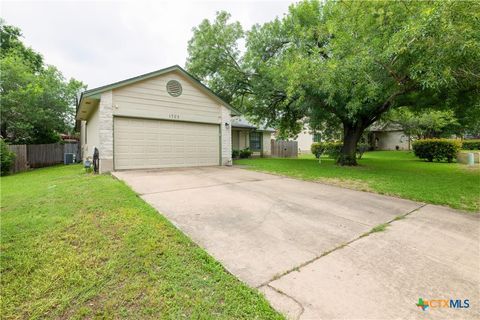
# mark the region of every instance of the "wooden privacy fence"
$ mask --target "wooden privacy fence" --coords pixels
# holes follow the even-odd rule
[[[49,166],[61,163],[64,163],[64,153],[75,153],[76,161],[80,161],[80,150],[78,141],[73,143],[59,143],[49,144],[27,145],[8,145],[9,149],[16,154],[15,163],[12,167],[12,171],[13,173],[26,170],[29,168],[37,168]]]
[[[25,145],[8,145],[8,149],[16,155],[14,161],[12,165],[11,170],[13,173],[18,172],[24,171],[28,169],[27,152],[27,146]]]
[[[271,143],[271,149],[272,155],[273,157],[294,158],[298,157],[298,141],[294,141],[274,140],[272,138]]]

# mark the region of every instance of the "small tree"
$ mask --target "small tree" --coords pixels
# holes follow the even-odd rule
[[[436,110],[428,109],[415,112],[407,108],[401,108],[399,109],[394,109],[385,116],[386,121],[400,125],[408,137],[414,137],[418,139],[438,138],[447,136],[456,133],[460,130],[460,126],[454,114],[453,110]]]
[[[2,176],[10,173],[11,165],[12,165],[15,158],[15,153],[14,153],[9,150],[7,145],[3,139],[0,139],[0,156],[1,174]]]

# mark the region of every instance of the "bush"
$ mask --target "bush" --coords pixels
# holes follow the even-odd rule
[[[13,162],[15,158],[15,153],[11,152],[8,148],[7,144],[5,143],[3,139],[0,139],[0,160],[1,170],[0,175],[6,175],[10,173],[10,169]]]
[[[318,158],[324,153],[325,149],[325,143],[317,142],[313,142],[311,146],[311,151],[313,155],[315,155],[316,158]]]
[[[311,145],[311,151],[318,159],[322,154],[327,154],[331,158],[338,159],[341,154],[341,151],[343,146],[343,142],[316,142]],[[359,143],[357,146],[357,159],[361,159],[365,151],[369,150],[369,144]]]
[[[358,143],[357,148],[357,158],[360,159],[361,159],[364,153],[370,149],[370,145],[366,143]]]
[[[414,153],[418,158],[427,160],[427,161],[431,162],[434,160],[440,161],[445,160],[448,162],[452,162],[452,161],[460,150],[462,145],[459,140],[447,139],[425,139],[421,140],[417,140],[412,144]]]
[[[327,154],[330,158],[334,159],[338,159],[341,154],[342,150],[343,144],[342,142],[328,142],[326,144],[324,153]]]
[[[239,155],[239,156],[242,160],[244,158],[248,158],[252,155],[252,151],[248,148],[242,150],[240,150]]]
[[[237,159],[239,157],[240,153],[240,151],[238,150],[232,150],[232,157],[233,159]]]
[[[465,150],[480,150],[480,139],[473,140],[473,139],[471,140],[464,140],[462,143],[462,149]]]

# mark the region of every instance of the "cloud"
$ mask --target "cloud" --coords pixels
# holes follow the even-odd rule
[[[44,55],[45,61],[58,67],[67,78],[73,77],[86,83],[92,88],[176,64],[184,65],[187,54],[187,43],[192,35],[191,30],[204,19],[214,19],[216,11],[225,10],[232,14],[232,20],[238,20],[246,30],[256,23],[263,23],[286,13],[291,1],[178,1],[71,1],[66,2],[50,1],[37,1],[23,2],[3,1],[1,5],[2,16],[8,24],[16,25],[22,29],[25,43]]]

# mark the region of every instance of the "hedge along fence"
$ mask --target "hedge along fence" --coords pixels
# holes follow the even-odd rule
[[[456,157],[462,146],[462,142],[460,140],[448,139],[424,139],[415,141],[412,145],[414,154],[419,158],[427,160],[427,161],[431,162],[434,160],[440,161],[445,160],[448,162],[452,162],[455,157]]]
[[[463,140],[462,143],[462,149],[465,150],[480,150],[480,139],[473,139],[471,140]]]

